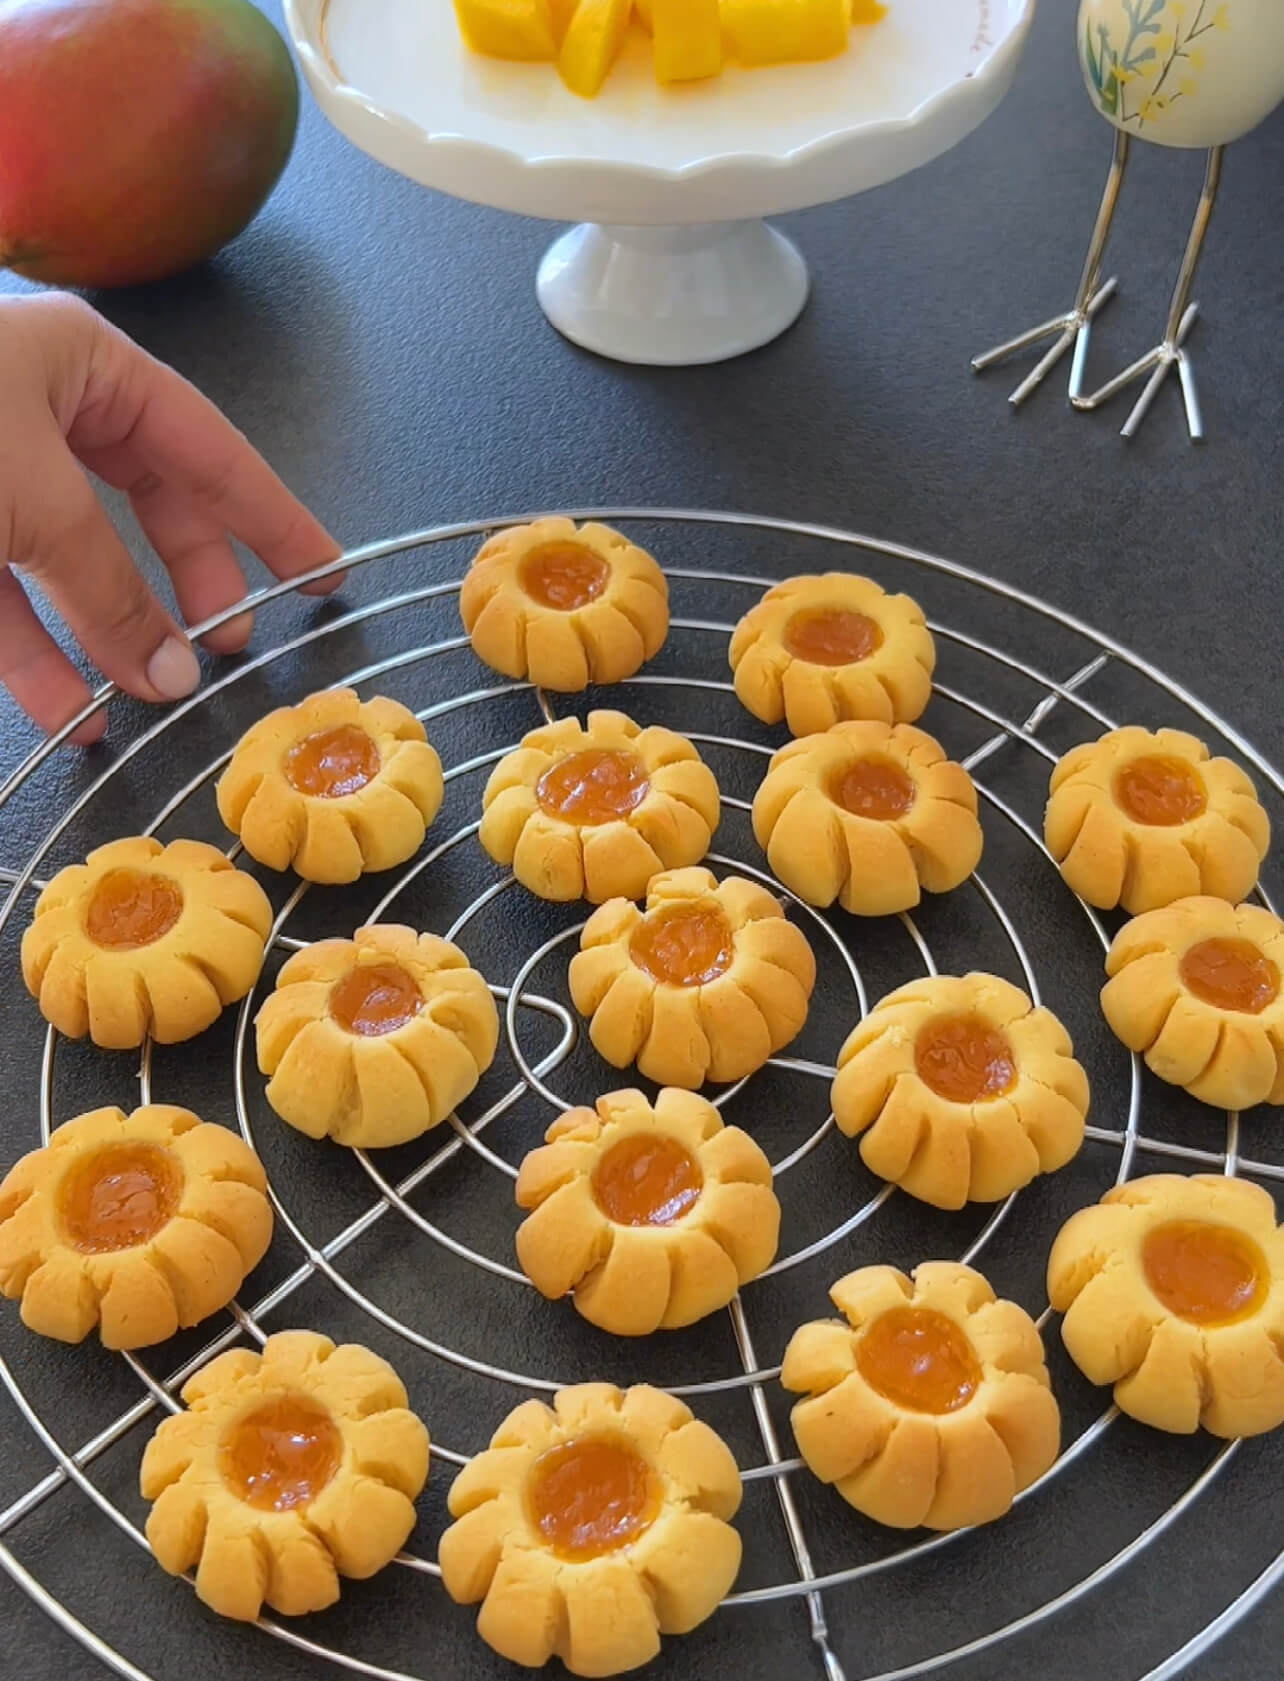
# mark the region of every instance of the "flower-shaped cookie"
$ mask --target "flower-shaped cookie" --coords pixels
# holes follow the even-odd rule
[[[845,720],[874,720],[886,723],[912,722],[922,714],[930,697],[936,649],[919,605],[906,595],[889,595],[869,578],[839,572],[791,578],[769,589],[760,602],[739,621],[729,647],[737,697],[752,714],[770,725],[784,719],[793,736],[813,735]]]
[[[911,1279],[888,1265],[869,1266],[849,1274],[832,1286],[831,1299],[846,1321],[816,1321],[800,1327],[787,1346],[780,1380],[787,1389],[808,1395],[792,1409],[791,1424],[802,1455],[812,1472],[863,1514],[892,1527],[949,1530],[1002,1517],[1018,1494],[1051,1467],[1060,1447],[1060,1415],[1049,1385],[1041,1339],[1032,1318],[1015,1303],[997,1298],[982,1274],[956,1262],[920,1264]]]
[[[859,915],[885,915],[918,905],[922,891],[945,892],[965,881],[979,862],[983,843],[974,784],[964,767],[947,759],[943,748],[929,735],[907,724],[848,722],[792,742],[775,754],[753,803],[753,831],[776,876],[808,903],[826,907],[837,899],[844,909]]]
[[[590,1038],[602,1056],[617,1069],[636,1064],[642,1074],[660,1084],[699,1088],[706,1080],[733,1081],[755,1071],[802,1030],[815,980],[815,960],[804,934],[786,919],[778,900],[761,885],[734,876],[719,884],[708,870],[694,867],[653,876],[647,890],[645,913],[630,899],[611,900],[588,920],[568,975],[575,1008],[591,1019]]]
[[[741,1483],[735,1460],[721,1439],[679,1400],[646,1385],[621,1389],[591,1382],[559,1391],[552,1407],[531,1399],[510,1413],[485,1450],[461,1471],[449,1493],[449,1511],[457,1521],[442,1536],[439,1557],[445,1588],[458,1603],[482,1602],[477,1632],[500,1656],[538,1668],[555,1655],[576,1675],[602,1678],[635,1668],[658,1655],[661,1634],[687,1633],[710,1616],[735,1579],[741,1559],[741,1540],[729,1522],[741,1503]]]
[[[1284,1234],[1277,1228],[1274,1202],[1264,1189],[1234,1178],[1161,1174],[1122,1184],[1108,1191],[1100,1203],[1075,1213],[1057,1235],[1048,1263],[1048,1292],[1053,1308],[1065,1315],[1061,1331],[1068,1353],[1091,1383],[1114,1386],[1114,1400],[1123,1412],[1160,1430],[1192,1434],[1199,1425],[1221,1438],[1258,1434],[1284,1423]]]
[[[503,531],[488,541],[476,556],[460,590],[460,613],[476,654],[487,664],[502,673],[561,692],[581,691],[590,684],[609,684],[631,677],[664,643],[669,623],[667,582],[655,559],[617,532],[594,522],[577,529],[572,520],[558,517]]]
[[[1240,1110],[1261,1103],[1284,1104],[1284,999],[1281,995],[1281,972],[1284,967],[1284,924],[1270,912],[1253,905],[1232,906],[1220,899],[1194,896],[1140,916],[1124,926],[1113,941],[1105,962],[1109,979],[1101,994],[1102,1009],[1112,1030],[1130,1050],[1142,1053],[1151,1072],[1208,1104]]]
[[[186,839],[163,845],[152,837],[130,837],[93,850],[84,864],[61,869],[41,894],[21,946],[22,976],[48,1022],[69,1038],[85,1037],[108,1049],[138,1047],[148,1035],[164,1044],[187,1040],[212,1025],[226,1005],[244,997],[259,976],[273,909],[259,884],[212,846]]]
[[[103,1344],[112,1349],[135,1349],[159,1343],[227,1306],[266,1251],[274,1228],[262,1165],[244,1141],[221,1126],[203,1123],[189,1110],[150,1104],[128,1115],[109,1107],[79,1116],[53,1131],[48,1145],[21,1158],[0,1184],[0,1294],[21,1301],[21,1317],[30,1330],[75,1344],[99,1324]]]
[[[349,688],[316,693],[297,705],[267,714],[242,737],[216,789],[219,815],[254,858],[277,871],[291,867],[307,881],[331,884],[350,883],[366,872],[389,869],[413,857],[443,802],[441,762],[417,717],[401,704],[381,696],[364,702]]]
[[[196,1593],[212,1610],[234,1619],[256,1621],[265,1603],[288,1617],[321,1610],[339,1599],[339,1576],[365,1580],[394,1559],[415,1525],[414,1502],[428,1479],[429,1433],[407,1406],[406,1391],[394,1370],[381,1357],[358,1345],[338,1346],[315,1332],[289,1331],[269,1337],[260,1353],[239,1348],[220,1355],[189,1380],[181,1393],[188,1408],[161,1423],[143,1455],[140,1479],[142,1496],[155,1503],[146,1524],[146,1536],[162,1568],[176,1575],[196,1567]]]
[[[620,712],[599,710],[589,713],[586,726],[571,717],[534,730],[495,767],[484,793],[480,840],[487,853],[539,897],[555,901],[586,899],[597,904],[618,896],[639,898],[658,871],[696,863],[706,855],[720,816],[720,798],[715,778],[688,739],[660,726],[642,728]]]
[[[474,1088],[493,1060],[498,1040],[498,1015],[490,990],[460,949],[445,940],[388,923],[360,928],[351,940],[328,939],[299,950],[282,966],[274,993],[265,1001],[256,1021],[258,1067],[270,1079],[265,1095],[278,1116],[314,1139],[328,1136],[345,1145],[379,1147],[404,1143],[441,1123]]]
[[[1270,826],[1250,778],[1227,758],[1211,758],[1207,747],[1195,737],[1177,730],[1149,731],[1130,725],[1069,751],[1053,769],[1044,838],[1068,885],[1091,905],[1109,909],[1119,906],[1134,916],[1190,895],[1207,894],[1236,903],[1251,891],[1269,844]]]
[[[517,1253],[524,1271],[547,1298],[557,1299],[574,1290],[574,1306],[587,1320],[616,1335],[638,1335],[690,1325],[729,1303],[739,1287],[765,1270],[776,1254],[780,1217],[770,1166],[760,1147],[739,1128],[725,1127],[715,1106],[689,1091],[662,1089],[653,1107],[639,1090],[622,1090],[598,1098],[595,1109],[579,1108],[565,1113],[548,1129],[546,1145],[526,1155],[515,1187],[518,1206],[532,1211],[517,1232]]]
[[[879,1001],[843,1044],[831,1098],[836,1124],[847,1136],[861,1136],[861,1155],[869,1169],[919,1199],[941,1208],[958,1209],[969,1201],[992,1202],[1065,1165],[1082,1147],[1089,1100],[1088,1080],[1062,1023],[1013,984],[991,974],[973,973],[963,977],[929,976],[905,985]]]

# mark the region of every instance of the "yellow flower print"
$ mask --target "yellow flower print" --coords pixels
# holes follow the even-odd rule
[[[1229,32],[1230,27],[1229,8],[1228,4],[1223,3],[1218,8],[1213,19],[1213,26],[1224,32]]]

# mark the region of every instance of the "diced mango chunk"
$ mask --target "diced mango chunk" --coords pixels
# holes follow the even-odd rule
[[[880,0],[851,0],[851,22],[856,25],[874,24],[880,21],[887,15],[888,6]]]
[[[551,61],[557,57],[558,32],[555,28],[550,0],[455,0],[455,10],[464,40],[473,51],[488,56],[516,60]]]
[[[832,57],[847,49],[851,0],[722,0],[722,19],[727,38],[736,57],[745,65],[764,65]]]
[[[718,76],[722,67],[722,33],[718,0],[651,0],[654,67],[657,80],[663,84]]]
[[[557,60],[560,73],[567,86],[581,97],[592,98],[599,92],[622,47],[632,12],[633,0],[579,0],[565,33]]]

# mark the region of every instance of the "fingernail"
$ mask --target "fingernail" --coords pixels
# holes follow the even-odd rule
[[[152,656],[146,668],[146,676],[150,684],[162,698],[172,700],[181,698],[193,692],[199,686],[200,674],[198,661],[189,643],[183,639],[171,636],[164,641]]]

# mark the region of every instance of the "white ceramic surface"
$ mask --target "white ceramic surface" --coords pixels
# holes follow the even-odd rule
[[[1120,130],[1159,145],[1199,149],[1230,143],[1249,133],[1284,100],[1284,0],[1082,0],[1078,23],[1079,58],[1091,97],[1101,114]]]
[[[520,65],[480,59],[463,47],[450,0],[285,0],[286,18],[312,92],[331,121],[362,150],[424,185],[473,202],[544,218],[609,225],[560,240],[541,269],[540,298],[556,326],[579,343],[631,362],[711,361],[767,342],[795,318],[806,297],[806,276],[792,248],[761,226],[731,236],[724,226],[840,198],[891,181],[952,147],[990,114],[1012,82],[1036,0],[893,0],[883,23],[854,30],[852,50],[833,62],[744,70],[732,64],[718,79],[677,89],[660,88],[650,72],[647,38],[636,32],[600,98],[585,102],[568,93],[549,64]],[[620,230],[667,229],[650,240]],[[691,238],[678,231],[693,224],[707,225]]]

